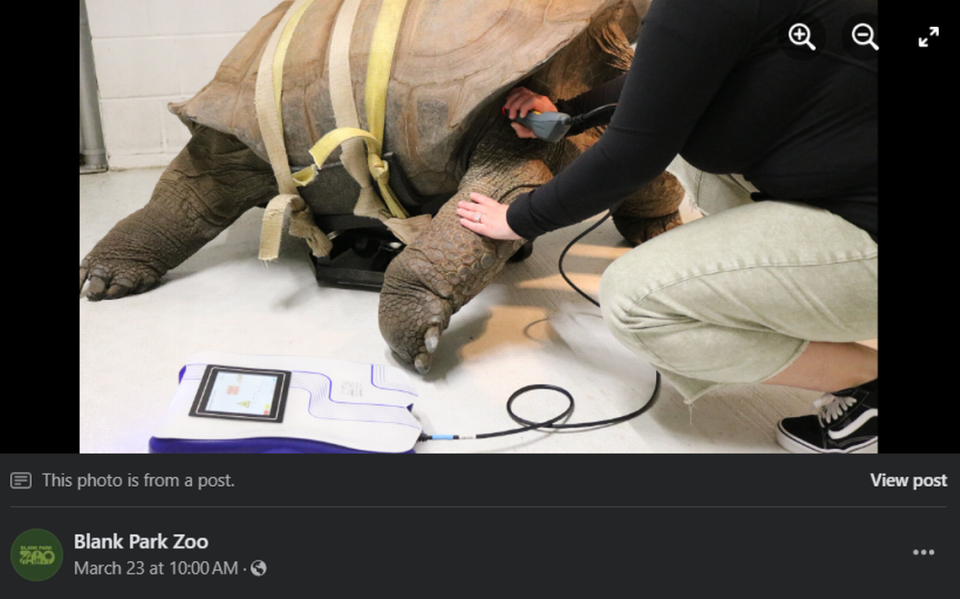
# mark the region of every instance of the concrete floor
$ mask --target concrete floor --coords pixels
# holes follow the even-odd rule
[[[153,428],[166,411],[177,388],[177,375],[188,356],[199,351],[327,357],[369,364],[398,364],[381,338],[377,323],[378,293],[370,291],[317,285],[304,242],[288,237],[277,261],[266,265],[257,260],[261,211],[256,208],[164,278],[163,284],[148,293],[115,301],[90,302],[80,294],[80,451],[87,453],[146,453]],[[412,409],[427,433],[471,434],[517,428],[504,409],[508,397],[519,387],[536,383],[558,384],[571,392],[577,403],[571,422],[610,418],[638,409],[652,393],[655,371],[620,345],[606,329],[596,308],[571,290],[557,272],[557,259],[563,247],[583,229],[579,226],[556,231],[539,239],[533,256],[523,263],[508,264],[499,278],[451,320],[429,376],[416,377],[419,396]],[[417,453],[783,453],[775,440],[775,424],[783,416],[811,413],[818,393],[763,386],[738,386],[707,394],[691,408],[665,380],[657,406],[635,420],[598,430],[574,432],[530,432],[487,440],[437,441],[416,444]],[[143,169],[80,176],[80,260],[116,222],[148,201],[161,169]],[[605,265],[628,250],[611,223],[606,223],[568,253],[564,267],[570,277],[594,297]],[[532,420],[548,418],[566,407],[562,397],[542,392],[517,401],[516,411]]]

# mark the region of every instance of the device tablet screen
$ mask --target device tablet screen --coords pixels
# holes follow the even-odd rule
[[[291,374],[287,371],[245,368],[215,365],[208,365],[206,369],[191,410],[190,416],[251,420],[280,423],[283,419],[283,415]]]

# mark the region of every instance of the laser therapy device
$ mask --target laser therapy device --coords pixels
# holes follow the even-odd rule
[[[406,372],[396,367],[308,357],[278,356],[252,356],[214,352],[202,352],[190,356],[180,373],[180,383],[167,413],[157,427],[149,443],[150,453],[410,453],[422,432],[421,424],[410,411],[417,396],[412,380]]]

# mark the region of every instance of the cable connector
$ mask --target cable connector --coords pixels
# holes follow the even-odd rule
[[[441,434],[429,435],[425,433],[421,433],[420,437],[418,438],[418,442],[421,442],[435,440],[463,440],[476,439],[476,435],[461,435]]]

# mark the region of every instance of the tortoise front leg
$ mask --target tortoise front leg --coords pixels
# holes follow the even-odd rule
[[[469,199],[469,193],[478,192],[508,204],[529,188],[515,189],[522,185],[538,185],[549,181],[553,175],[546,162],[559,151],[542,142],[517,139],[511,128],[488,135],[478,146],[457,193],[444,205],[424,232],[392,261],[386,272],[379,307],[379,321],[381,333],[389,346],[401,360],[421,373],[428,371],[441,334],[448,327],[451,316],[489,284],[502,269],[506,261],[523,245],[524,241],[500,241],[477,235],[460,225],[456,207],[459,201]]]
[[[277,193],[276,183],[270,166],[234,137],[203,127],[198,127],[189,143],[171,163],[161,177],[148,204],[119,222],[86,256],[80,266],[80,292],[88,279],[87,297],[91,300],[114,299],[146,291],[155,286],[166,272],[183,262],[230,225],[247,210],[268,200]]]

